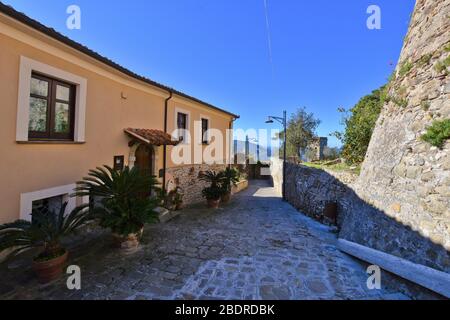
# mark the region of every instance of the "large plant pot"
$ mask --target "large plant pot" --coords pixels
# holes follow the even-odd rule
[[[209,208],[218,209],[219,207],[220,199],[208,199],[207,202]]]
[[[130,234],[127,236],[120,235],[115,233],[112,234],[114,247],[118,248],[119,249],[124,253],[126,254],[130,254],[136,252],[139,246],[143,233],[144,229],[142,228],[139,232]]]
[[[42,283],[47,283],[57,279],[63,272],[64,267],[68,257],[68,251],[66,250],[64,254],[60,256],[50,260],[44,261],[33,261],[33,269],[38,277],[39,281]]]
[[[231,192],[229,192],[227,193],[223,195],[222,194],[221,201],[223,203],[228,203],[231,199]]]

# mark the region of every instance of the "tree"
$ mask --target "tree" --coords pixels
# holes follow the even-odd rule
[[[302,108],[298,108],[296,112],[292,114],[287,124],[287,157],[299,156],[301,150],[306,148],[311,141],[316,137],[315,131],[321,122],[319,119],[316,119],[313,113],[308,113],[304,107]],[[280,133],[280,138],[284,139],[284,132]]]
[[[343,123],[346,127],[344,132],[334,132],[331,135],[336,137],[343,142],[343,146],[342,155],[349,164],[357,164],[363,162],[369,145],[376,122],[378,120],[384,101],[384,95],[385,85],[364,97],[350,110],[346,110],[343,108],[339,108],[338,111],[343,114]]]

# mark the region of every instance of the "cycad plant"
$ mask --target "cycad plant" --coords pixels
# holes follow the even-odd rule
[[[0,252],[10,249],[8,256],[13,255],[17,255],[31,249],[40,249],[40,253],[35,259],[35,261],[48,261],[66,254],[66,249],[61,246],[61,238],[72,233],[87,222],[92,218],[87,205],[83,205],[76,208],[65,216],[67,201],[61,207],[58,213],[51,210],[35,210],[32,214],[32,222],[21,220],[11,223],[5,224],[0,226]]]
[[[223,181],[224,183],[224,177],[222,173],[218,173],[215,171],[207,171],[200,173],[199,178],[199,180],[204,181],[210,184],[210,186],[203,189],[202,193],[204,197],[208,200],[219,200],[223,193],[222,186]]]
[[[146,223],[153,223],[158,221],[158,215],[155,210],[158,203],[157,199],[149,196],[152,192],[158,190],[158,183],[157,179],[144,171],[139,170],[137,167],[130,168],[126,166],[122,171],[115,170],[108,166],[104,166],[89,171],[88,176],[79,181],[75,190],[75,195],[79,197],[89,196],[100,201],[91,201],[91,207],[102,227],[110,228],[112,232],[121,236],[126,237],[131,234],[135,234],[140,232]]]
[[[239,171],[233,168],[231,168],[227,167],[224,171],[221,172],[222,178],[222,188],[224,193],[226,194],[231,192],[231,190],[232,186],[236,186],[237,182],[239,182],[240,175]]]

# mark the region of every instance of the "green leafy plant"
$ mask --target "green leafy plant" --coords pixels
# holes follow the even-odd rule
[[[93,218],[89,210],[88,205],[83,205],[76,208],[66,215],[67,201],[61,207],[58,213],[52,210],[34,210],[32,213],[32,222],[21,220],[6,224],[0,226],[0,252],[10,249],[8,256],[16,255],[32,249],[40,249],[40,253],[35,259],[35,261],[47,261],[56,258],[65,254],[66,250],[61,244],[61,239],[66,236],[74,232]]]
[[[390,99],[393,103],[400,107],[405,108],[408,106],[408,100],[404,98],[400,98],[395,96],[391,96]]]
[[[448,74],[448,70],[447,69],[450,65],[450,56],[447,57],[447,58],[441,61],[437,62],[434,68],[435,68],[436,72],[441,73]]]
[[[425,66],[429,64],[433,56],[433,54],[431,53],[430,53],[423,55],[419,60],[419,64],[421,67]]]
[[[431,105],[429,101],[425,100],[424,99],[421,103],[421,106],[424,111],[428,111],[430,109]]]
[[[402,77],[406,75],[412,70],[413,66],[413,64],[408,60],[402,63],[400,67],[399,72],[400,77]]]
[[[199,176],[200,180],[205,182],[210,183],[210,186],[203,189],[202,192],[203,197],[204,197],[208,200],[218,200],[223,195],[223,191],[222,186],[224,179],[223,173],[218,173],[214,171],[208,171],[204,172],[201,172]]]
[[[152,176],[146,172],[140,170],[136,167],[132,168],[126,167],[122,171],[117,171],[108,166],[104,166],[90,171],[88,177],[84,177],[82,181],[77,182],[77,186],[75,194],[77,197],[89,196],[100,201],[93,201],[92,208],[102,227],[109,228],[115,233],[125,237],[131,234],[137,233],[143,228],[146,223],[154,223],[158,221],[158,214],[154,209],[158,206],[158,201],[157,197],[150,197],[151,191],[159,191],[158,184],[156,177]]]
[[[444,47],[444,51],[446,52],[450,52],[450,43],[449,43]]]
[[[345,131],[332,133],[335,136],[343,142],[343,146],[341,154],[348,164],[356,164],[360,163],[364,160],[367,150],[376,122],[378,119],[383,105],[387,98],[387,87],[384,86],[379,89],[364,97],[351,109],[347,111],[346,109],[342,108],[338,109],[339,112],[343,113],[343,118],[342,123],[345,127]]]
[[[223,193],[230,193],[231,191],[232,186],[236,186],[239,181],[240,177],[240,175],[239,171],[233,168],[231,168],[227,167],[224,171],[221,172],[223,179],[221,186]]]
[[[445,120],[433,122],[432,126],[431,126],[427,129],[427,133],[422,136],[422,140],[423,140],[438,148],[442,148],[446,140],[450,139],[450,119],[445,119]]]

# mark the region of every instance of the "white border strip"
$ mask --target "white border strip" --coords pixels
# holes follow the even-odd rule
[[[338,246],[340,250],[348,254],[356,257],[372,264],[377,265],[383,269],[422,286],[442,295],[450,299],[450,274],[436,270],[432,268],[417,264],[395,256],[342,239],[338,239]]]

